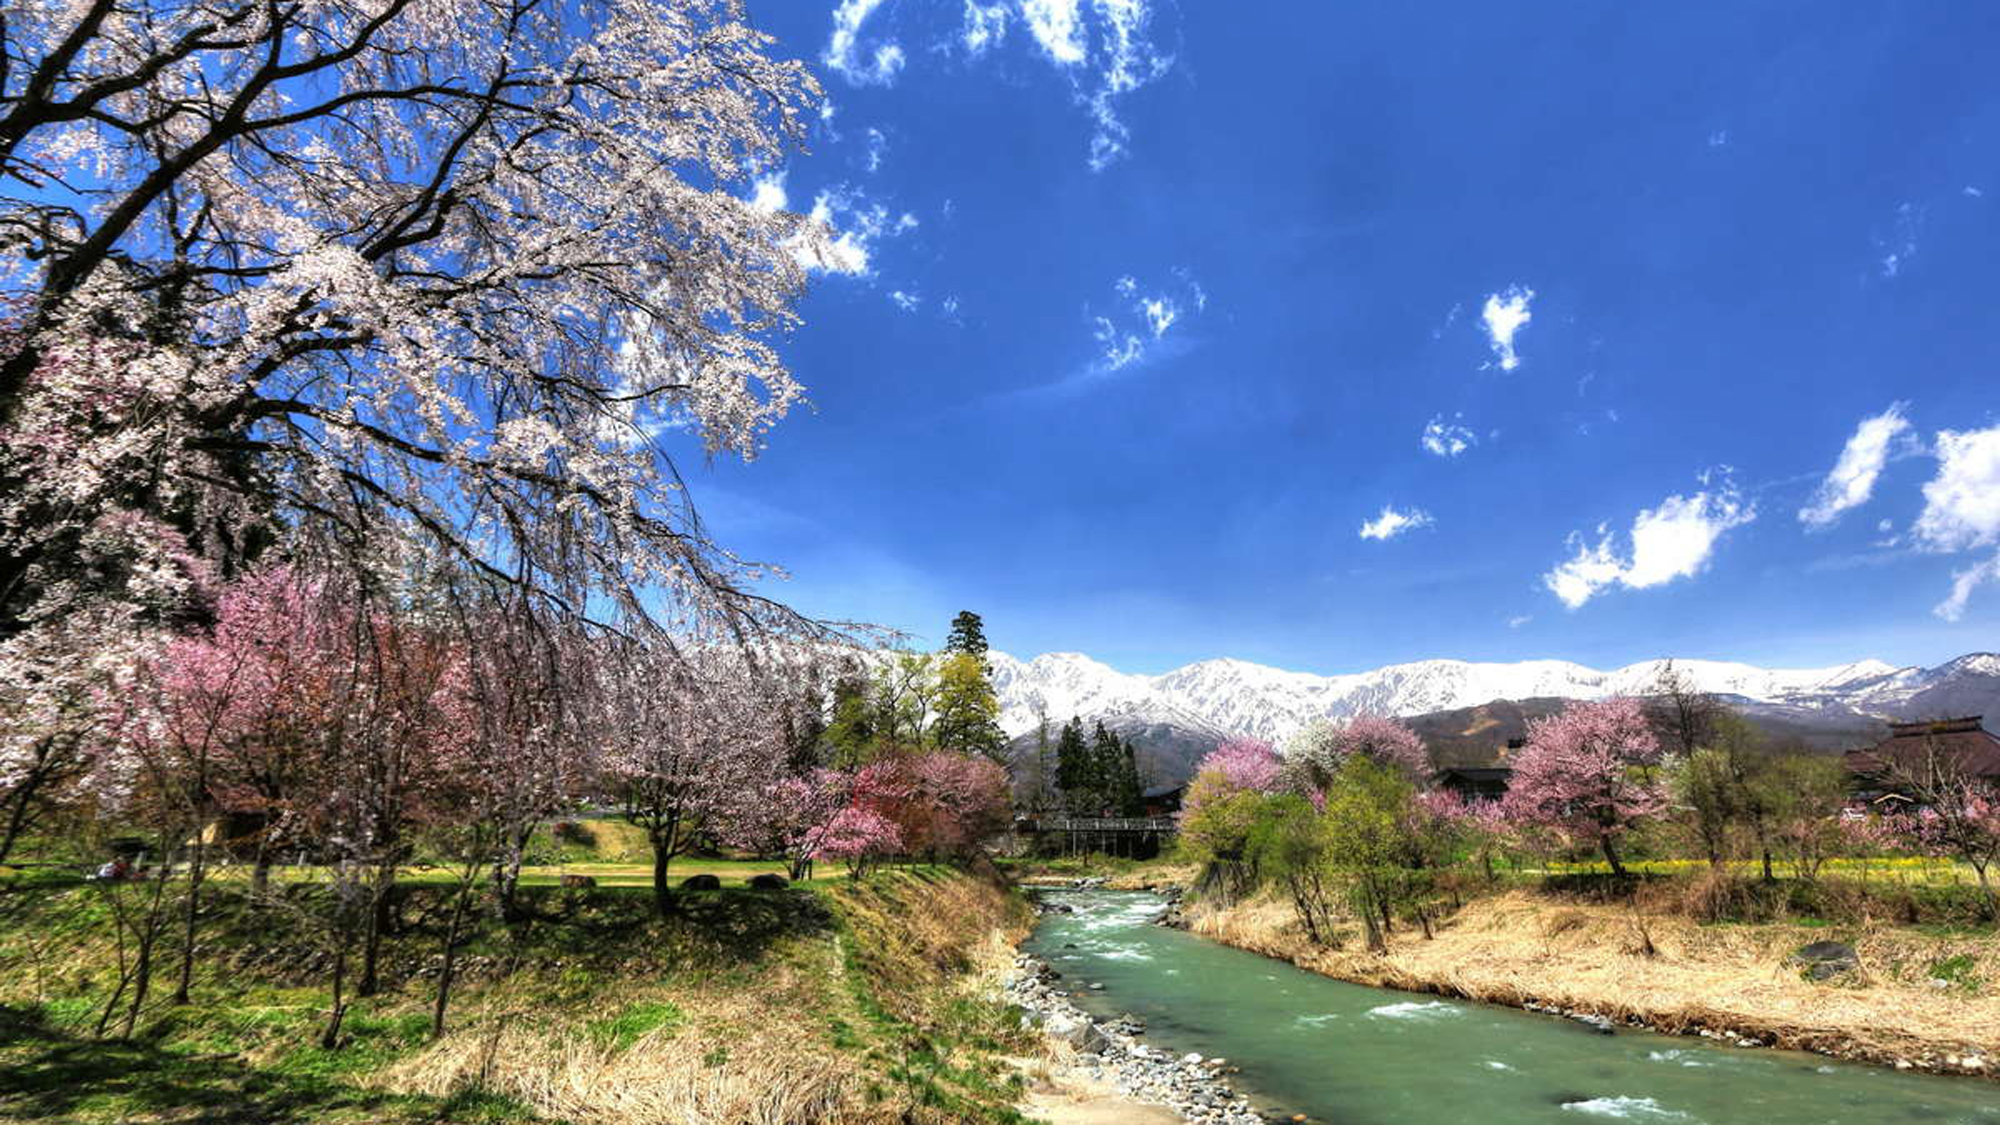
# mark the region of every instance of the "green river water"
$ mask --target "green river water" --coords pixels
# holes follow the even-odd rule
[[[1261,1110],[1342,1125],[1505,1125],[1626,1121],[1648,1125],[1892,1125],[1922,1121],[1953,1125],[2000,1125],[2000,1084],[1846,1064],[1807,1054],[1713,1046],[1701,1039],[1622,1031],[1608,1037],[1568,1020],[1504,1008],[1346,984],[1151,923],[1163,904],[1149,893],[1056,890],[1046,897],[1076,912],[1045,916],[1024,948],[1059,968],[1076,1001],[1101,1018],[1129,1012],[1147,1021],[1146,1042],[1175,1051],[1225,1057],[1243,1072],[1232,1080]]]

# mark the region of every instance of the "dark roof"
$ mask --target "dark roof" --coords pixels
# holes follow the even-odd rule
[[[1176,795],[1181,793],[1185,787],[1184,783],[1175,785],[1157,786],[1144,790],[1143,796],[1147,798],[1156,798]]]
[[[1984,729],[1981,715],[1933,721],[1891,723],[1891,735],[1872,748],[1852,750],[1844,754],[1844,761],[1852,772],[1863,775],[1881,775],[1893,764],[1916,769],[1933,753],[1975,776],[2000,779],[2000,737]]]
[[[1483,767],[1468,767],[1454,766],[1438,770],[1434,776],[1438,779],[1454,778],[1472,781],[1502,781],[1510,779],[1513,769],[1505,766]]]

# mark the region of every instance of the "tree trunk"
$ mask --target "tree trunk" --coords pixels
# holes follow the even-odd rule
[[[443,941],[441,962],[433,1013],[431,1037],[436,1040],[443,1035],[450,992],[454,980],[456,947],[463,919],[466,899],[471,892],[470,884],[461,888],[455,899],[453,909]]]
[[[375,877],[365,928],[362,972],[356,986],[356,995],[364,997],[372,996],[380,991],[379,967],[382,943],[390,925],[391,899],[394,887],[395,865],[393,861],[379,867]]]
[[[655,839],[654,846],[653,885],[655,909],[659,917],[664,918],[671,916],[674,908],[673,895],[668,880],[669,865],[671,856],[669,847],[663,842]]]
[[[205,846],[198,834],[189,861],[186,904],[184,913],[181,949],[181,967],[177,986],[171,1002],[176,1006],[189,1004],[195,952],[195,941],[201,888],[205,873]]]
[[[1619,859],[1612,839],[1608,834],[1600,835],[1601,849],[1611,869],[1611,873],[1617,877],[1623,877],[1627,874]]]
[[[344,1018],[346,1003],[343,991],[347,956],[347,940],[343,933],[336,948],[331,983],[331,1006],[328,1022],[321,1036],[320,1045],[322,1049],[331,1051],[338,1047],[342,1022]]]
[[[1773,871],[1772,853],[1769,846],[1766,844],[1761,846],[1762,877],[1764,882],[1769,883],[1775,882]]]

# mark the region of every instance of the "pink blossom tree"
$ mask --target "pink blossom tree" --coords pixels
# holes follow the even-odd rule
[[[1504,807],[1508,817],[1518,823],[1548,827],[1575,836],[1601,850],[1614,875],[1626,874],[1617,853],[1616,842],[1638,822],[1663,812],[1668,802],[1654,774],[1661,757],[1661,749],[1639,701],[1623,697],[1594,702],[1572,702],[1557,714],[1531,723],[1526,747],[1516,756]]]
[[[1428,753],[1421,739],[1407,725],[1394,718],[1365,713],[1337,723],[1317,721],[1302,729],[1288,742],[1283,761],[1288,786],[1309,796],[1322,793],[1348,757],[1358,755],[1396,767],[1417,781],[1428,782],[1431,767]]]
[[[813,853],[815,859],[838,859],[846,861],[851,879],[858,879],[873,864],[904,849],[904,843],[897,823],[871,808],[858,805],[844,807],[830,824]]]
[[[607,654],[597,701],[597,724],[603,733],[602,776],[628,822],[645,830],[652,851],[655,907],[665,917],[676,907],[669,879],[670,862],[703,842],[730,836],[746,801],[757,800],[777,777],[784,755],[781,720],[757,686],[758,670],[736,651],[712,647],[675,653],[656,645],[632,645]]]
[[[822,767],[806,775],[784,777],[767,785],[752,810],[740,817],[731,842],[754,851],[783,855],[787,863],[789,877],[795,881],[810,877],[812,863],[822,844],[829,839],[835,823],[849,806],[855,787],[854,774]]]

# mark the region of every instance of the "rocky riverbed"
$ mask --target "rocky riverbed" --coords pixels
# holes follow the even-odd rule
[[[1070,989],[1059,973],[1037,958],[1021,953],[1005,985],[1007,998],[1027,1011],[1027,1019],[1039,1025],[1047,1036],[1069,1044],[1077,1054],[1078,1064],[1092,1080],[1109,1081],[1123,1097],[1169,1108],[1188,1121],[1230,1125],[1262,1125],[1268,1119],[1254,1110],[1248,1098],[1232,1090],[1225,1077],[1232,1069],[1224,1058],[1207,1058],[1195,1053],[1177,1054],[1138,1042],[1145,1030],[1143,1022],[1129,1016],[1098,1023],[1069,999]]]

